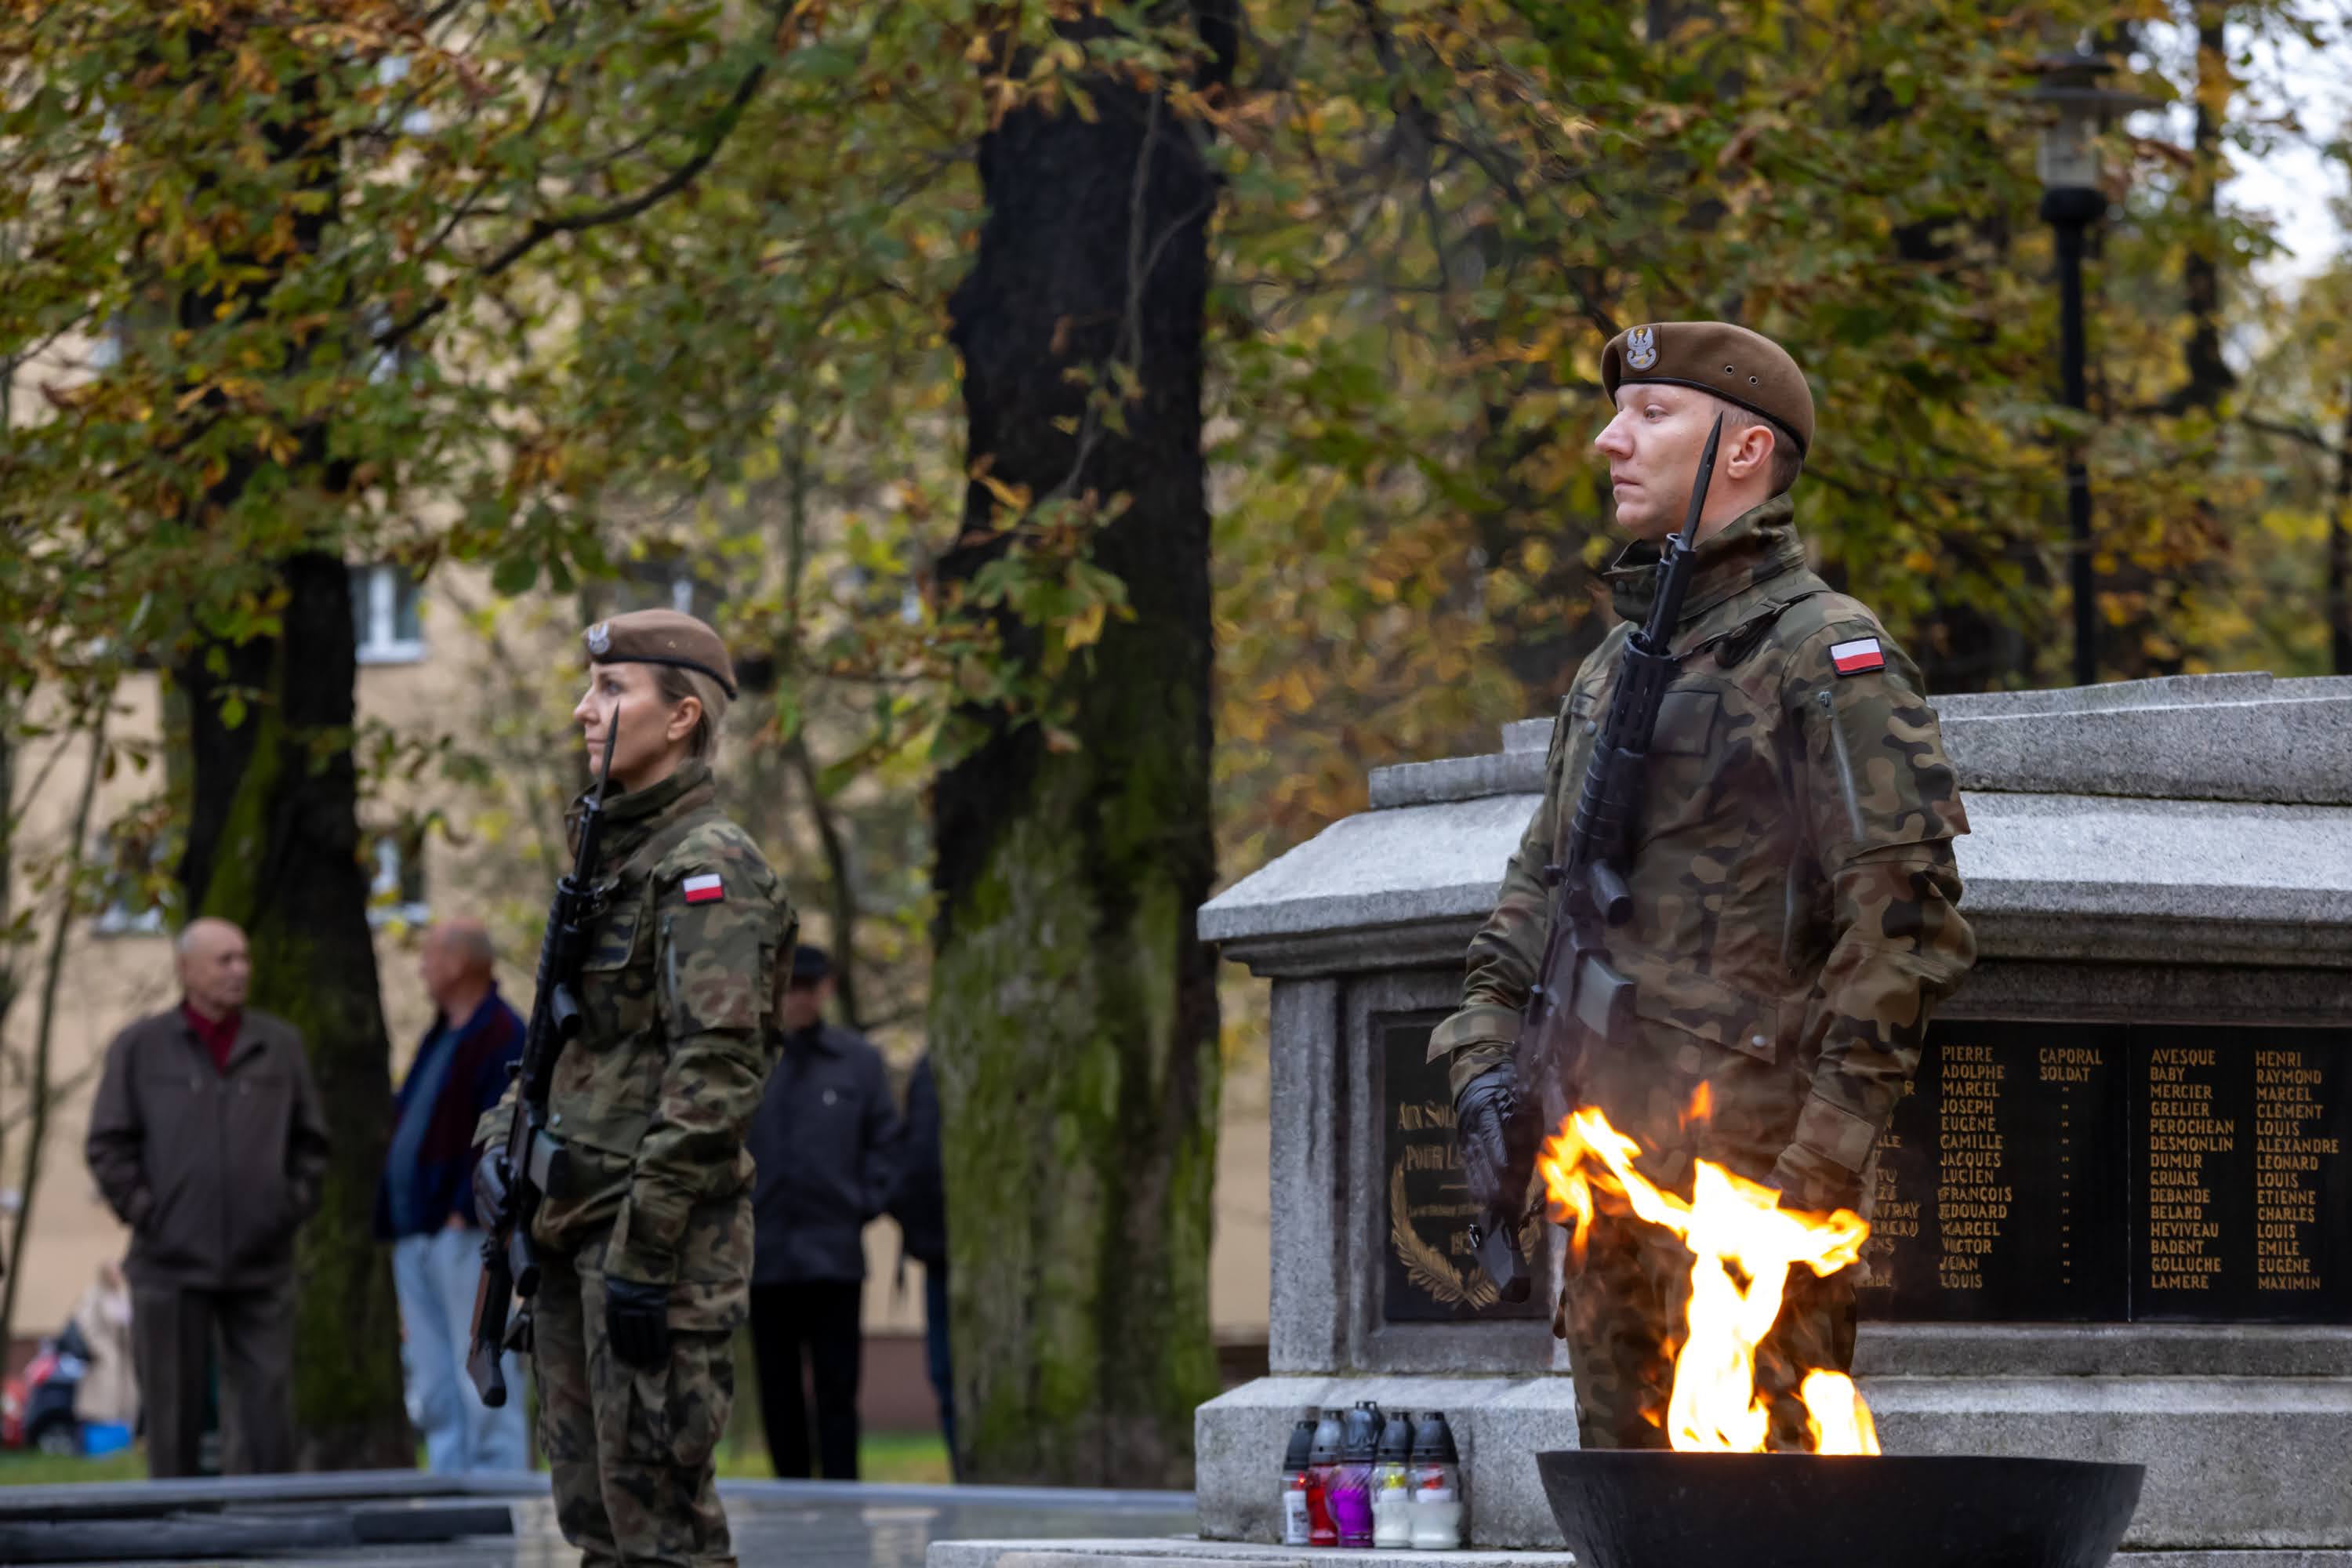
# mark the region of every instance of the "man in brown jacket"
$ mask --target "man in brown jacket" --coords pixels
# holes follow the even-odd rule
[[[110,1046],[88,1132],[85,1156],[106,1199],[134,1233],[126,1268],[131,1289],[133,1356],[144,1401],[151,1475],[161,1479],[196,1473],[208,1351],[217,1344],[221,1376],[225,1474],[278,1473],[294,1468],[290,1394],[294,1233],[317,1207],[329,1150],[323,1118],[299,1032],[282,1020],[244,1008],[251,968],[244,932],[226,921],[201,918],[188,925],[177,942],[181,1005],[126,1027]]]

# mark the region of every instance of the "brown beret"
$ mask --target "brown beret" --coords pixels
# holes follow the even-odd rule
[[[730,658],[722,640],[709,625],[691,616],[669,609],[647,609],[615,616],[588,627],[583,636],[589,659],[595,664],[638,663],[671,666],[698,671],[715,679],[731,700],[738,695]]]
[[[1771,420],[1792,437],[1801,457],[1808,451],[1814,433],[1814,407],[1809,385],[1793,359],[1775,342],[1748,329],[1723,321],[1662,322],[1633,328],[1612,339],[1602,353],[1601,374],[1604,391],[1612,400],[1622,384],[1664,384],[1685,386],[1709,393]]]

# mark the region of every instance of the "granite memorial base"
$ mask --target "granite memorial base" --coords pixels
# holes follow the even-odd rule
[[[2148,1473],[2125,1549],[2135,1568],[2352,1568],[2352,679],[2280,680],[2243,674],[1948,700],[1939,704],[1974,831],[1957,847],[1981,961],[1947,1006],[1882,1148],[1857,1373],[1889,1452],[2044,1456],[2142,1463]],[[1202,935],[1273,983],[1271,1374],[1203,1405],[1195,1423],[1201,1533],[1213,1542],[1272,1542],[1283,1440],[1301,1410],[1360,1401],[1448,1413],[1464,1456],[1473,1546],[1535,1550],[1558,1544],[1531,1456],[1576,1443],[1571,1393],[1543,1290],[1519,1309],[1499,1302],[1460,1240],[1467,1205],[1453,1159],[1444,1074],[1421,1061],[1428,1029],[1454,1002],[1465,943],[1488,911],[1504,866],[1538,801],[1549,721],[1507,727],[1500,753],[1375,771],[1370,806],[1228,889],[1202,910]],[[1199,1548],[1188,1561],[1290,1562],[1239,1545]],[[972,1547],[932,1568],[982,1568]]]

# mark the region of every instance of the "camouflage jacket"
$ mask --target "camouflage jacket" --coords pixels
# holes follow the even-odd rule
[[[659,784],[611,799],[602,855],[612,891],[590,930],[579,991],[584,1027],[557,1059],[551,1089],[549,1128],[572,1154],[563,1189],[540,1205],[533,1231],[543,1246],[572,1252],[609,1224],[604,1268],[620,1278],[673,1284],[673,1322],[721,1329],[739,1317],[751,1262],[751,1194],[753,1168],[745,1136],[777,1054],[776,978],[787,966],[797,921],[783,886],[748,835],[718,810],[709,768],[695,762]]]
[[[1703,544],[1674,646],[1684,663],[1661,706],[1630,881],[1637,913],[1607,941],[1612,961],[1636,983],[1635,1037],[1623,1051],[1586,1049],[1579,1083],[1613,1114],[1654,1126],[1701,1080],[1716,1084],[1717,1116],[1738,1115],[1749,1143],[1784,1144],[1797,1163],[1860,1171],[1917,1057],[1930,1013],[1974,962],[1950,841],[1968,829],[1961,800],[1916,670],[1867,609],[1808,571],[1785,496],[1744,514]],[[1658,551],[1636,542],[1608,574],[1621,623],[1582,664],[1552,730],[1543,800],[1509,864],[1494,913],[1470,945],[1462,1007],[1434,1031],[1431,1057],[1451,1052],[1454,1088],[1507,1056],[1548,934],[1551,900],[1541,876],[1570,826],[1594,732],[1610,700],[1622,645],[1651,605]],[[1841,675],[1831,650],[1874,640],[1885,664]],[[1846,652],[1850,667],[1873,663],[1863,647]],[[1750,1103],[1727,1107],[1725,1089]]]

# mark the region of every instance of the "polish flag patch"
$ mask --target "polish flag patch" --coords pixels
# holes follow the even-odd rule
[[[1838,675],[1848,676],[1884,669],[1885,662],[1880,642],[1874,637],[1864,637],[1834,645],[1828,650]]]
[[[699,874],[686,878],[680,884],[686,901],[690,904],[723,901],[724,895],[722,879],[718,874]]]

